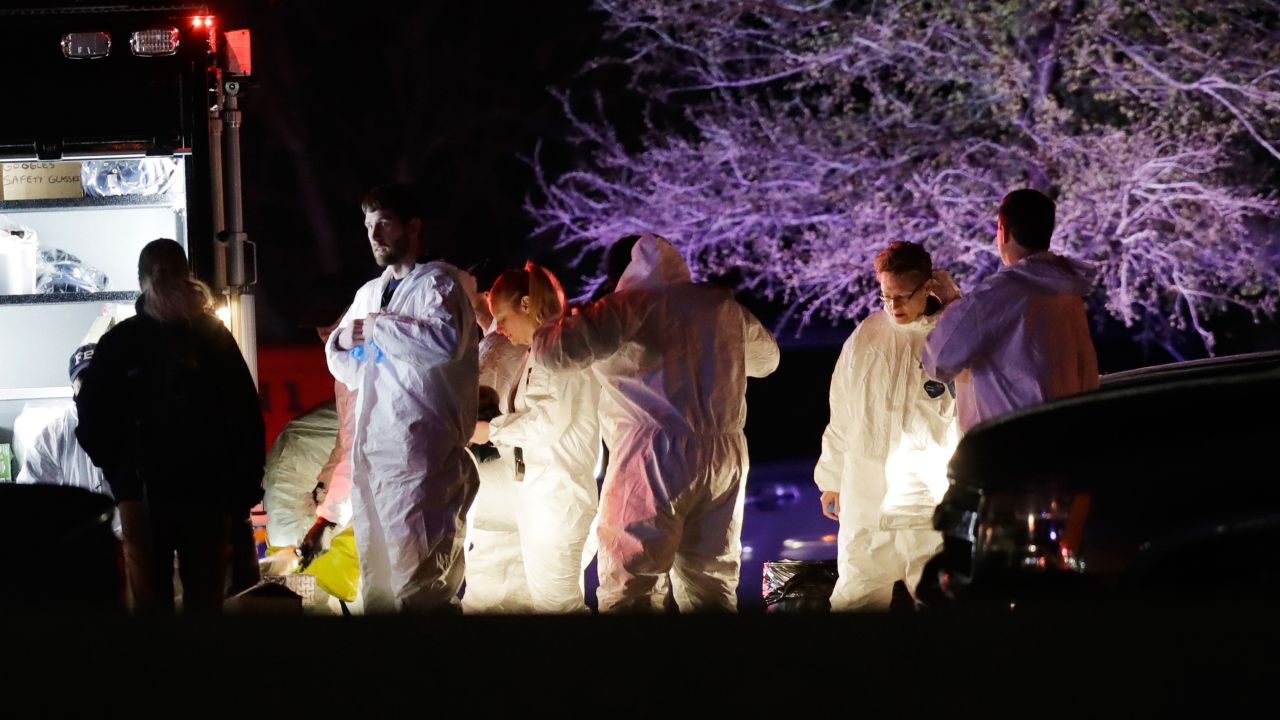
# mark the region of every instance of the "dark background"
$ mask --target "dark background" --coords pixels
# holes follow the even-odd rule
[[[434,251],[464,268],[486,258],[502,266],[517,266],[530,257],[551,264],[571,286],[575,278],[545,239],[530,239],[533,224],[522,208],[535,183],[529,160],[540,142],[543,161],[556,171],[568,166],[565,117],[550,88],[572,88],[588,101],[597,91],[608,97],[610,106],[626,107],[625,78],[607,70],[579,77],[579,70],[601,50],[599,19],[582,0],[526,4],[480,0],[464,3],[381,2],[334,5],[284,0],[251,4],[231,12],[231,22],[245,22],[253,31],[254,74],[243,102],[246,118],[243,134],[246,228],[260,247],[259,330],[264,341],[307,337],[297,322],[321,296],[345,293],[377,274],[364,235],[358,197],[370,187],[387,182],[416,182],[428,203],[427,240]]]
[[[553,174],[570,168],[574,160],[564,139],[569,129],[560,102],[550,90],[570,90],[575,102],[593,106],[597,97],[625,140],[640,137],[642,100],[628,91],[626,73],[615,67],[584,70],[594,57],[622,52],[602,39],[602,17],[584,0],[526,3],[473,0],[464,3],[418,2],[311,3],[299,0],[223,4],[219,14],[224,27],[252,28],[254,71],[242,100],[246,229],[258,246],[260,281],[257,289],[259,334],[262,346],[316,343],[312,330],[300,324],[318,309],[340,303],[376,273],[364,235],[358,201],[364,190],[385,182],[416,182],[428,202],[427,239],[438,253],[463,268],[486,259],[495,267],[516,266],[531,258],[553,267],[572,292],[590,269],[569,267],[570,254],[555,252],[548,237],[537,237],[524,205],[536,186],[529,160],[537,147],[545,168]],[[820,323],[797,335],[793,327],[778,332],[785,354],[780,368],[771,378],[751,383],[749,433],[754,458],[816,457],[827,414],[827,386],[840,346],[853,324],[834,327]],[[1107,323],[1094,330],[1102,371],[1108,372],[1174,360],[1164,349],[1140,347],[1120,323]],[[1280,347],[1274,323],[1257,327],[1244,315],[1218,319],[1219,355]],[[780,308],[739,295],[767,324],[777,320]],[[1192,337],[1182,348],[1187,358],[1204,354]]]

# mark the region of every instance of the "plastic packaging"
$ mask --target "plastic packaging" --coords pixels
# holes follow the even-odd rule
[[[315,582],[321,590],[346,602],[353,602],[358,594],[360,575],[358,555],[353,528],[347,528],[331,538],[328,549],[317,557],[308,568],[307,572],[315,577]]]
[[[58,249],[45,249],[40,251],[40,259],[37,265],[35,293],[89,293],[106,291],[109,287],[109,278],[101,271],[85,264],[76,256]]]
[[[12,453],[16,466],[21,467],[27,453],[41,433],[49,424],[64,414],[73,402],[70,398],[52,398],[26,401],[12,423],[13,435]]]
[[[767,612],[825,612],[830,610],[830,598],[838,576],[837,562],[833,560],[811,561],[782,560],[764,563],[762,591]]]
[[[85,161],[81,165],[81,181],[86,194],[93,197],[130,196],[147,196],[167,193],[183,173],[178,160],[171,158],[144,158],[146,159]]]
[[[32,294],[36,292],[36,271],[39,254],[36,231],[0,214],[0,295],[13,295]]]

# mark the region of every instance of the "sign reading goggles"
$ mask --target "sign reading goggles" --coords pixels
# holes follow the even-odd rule
[[[61,43],[62,51],[65,57],[73,59],[93,59],[105,57],[109,54],[111,46],[111,36],[105,32],[87,32],[85,33],[68,33],[63,35]]]
[[[175,28],[165,28],[163,29],[152,29],[133,32],[131,37],[130,46],[133,53],[138,56],[158,56],[171,55],[175,53],[179,44],[179,31]]]

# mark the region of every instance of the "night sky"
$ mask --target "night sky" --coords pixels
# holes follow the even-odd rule
[[[545,238],[530,237],[534,225],[522,206],[535,185],[527,159],[541,143],[541,160],[553,173],[569,168],[574,161],[565,137],[570,129],[553,89],[571,90],[576,102],[593,103],[596,96],[624,139],[641,131],[642,102],[627,89],[625,73],[615,68],[583,70],[593,58],[616,51],[602,40],[602,20],[586,0],[522,3],[475,0],[465,3],[382,2],[333,5],[290,0],[274,0],[221,9],[225,28],[247,25],[253,32],[254,74],[242,95],[245,228],[259,248],[258,329],[261,344],[315,343],[313,331],[300,324],[322,308],[341,307],[359,285],[377,274],[364,235],[358,201],[362,191],[381,183],[410,181],[422,188],[428,204],[427,243],[438,254],[464,268],[487,258],[495,267],[515,267],[530,258],[551,266],[572,291],[579,275]],[[752,383],[753,426],[798,406],[806,408],[787,429],[792,439],[752,432],[753,451],[784,456],[815,452],[825,418],[826,385],[841,343],[853,325],[830,326],[819,321],[798,339],[790,329],[779,334],[786,354],[779,372],[767,382]],[[1137,347],[1127,329],[1117,323],[1094,331],[1103,372],[1170,361],[1169,356]],[[1276,347],[1275,324],[1256,328],[1246,316],[1221,322],[1219,353],[1227,354]],[[781,309],[739,293],[739,297],[769,324]]]
[[[422,188],[429,207],[427,244],[439,254],[463,268],[484,259],[509,267],[533,257],[564,270],[547,243],[531,239],[532,223],[522,208],[533,178],[527,159],[541,140],[543,160],[558,168],[568,165],[564,117],[550,87],[605,93],[612,106],[626,107],[627,95],[618,73],[598,72],[580,77],[581,68],[600,50],[599,18],[590,13],[586,2],[523,4],[497,2],[348,4],[336,7],[286,0],[261,4],[232,19],[248,22],[253,30],[255,72],[242,105],[246,116],[243,139],[246,228],[260,249],[259,331],[264,342],[309,337],[297,324],[321,297],[346,294],[377,273],[364,238],[358,200],[363,191],[382,182],[414,182]]]

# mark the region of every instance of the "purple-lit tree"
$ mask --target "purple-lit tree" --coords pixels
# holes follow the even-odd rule
[[[582,113],[564,96],[582,163],[559,177],[540,175],[541,193],[529,206],[542,229],[585,253],[642,228],[663,233],[680,247],[700,276],[739,274],[753,291],[787,302],[799,320],[860,317],[874,305],[869,269],[876,251],[895,239],[920,241],[966,285],[995,269],[995,211],[1004,192],[1027,184],[1048,191],[1058,200],[1057,250],[1097,263],[1102,273],[1094,311],[1120,319],[1144,340],[1164,343],[1193,330],[1211,351],[1214,339],[1205,319],[1233,304],[1260,316],[1275,312],[1280,281],[1275,246],[1267,244],[1280,212],[1273,189],[1280,160],[1280,3],[1228,0],[1203,10],[1191,0],[1012,2],[836,2],[832,0],[597,0],[613,39],[631,54],[598,61],[629,66],[633,88],[652,101],[640,143],[621,138],[600,112]]]

